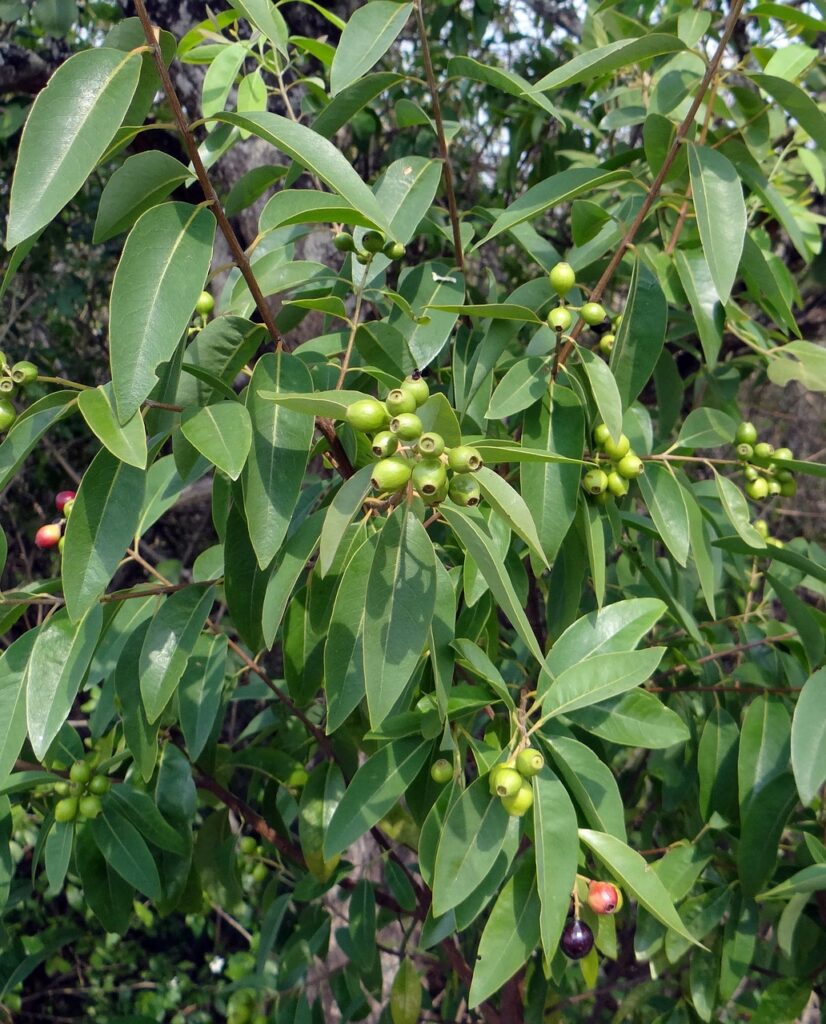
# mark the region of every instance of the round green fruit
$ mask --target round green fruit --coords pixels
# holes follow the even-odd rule
[[[495,796],[498,778],[499,775],[502,771],[514,769],[514,762],[500,762],[492,767],[488,775],[490,793]]]
[[[423,496],[424,503],[429,506],[433,506],[442,503],[448,496],[448,482],[447,477],[435,494],[430,496]]]
[[[257,844],[256,839],[252,836],[243,836],[239,842],[239,849],[240,853],[246,856],[250,856],[254,855],[257,849]]]
[[[68,782],[60,781],[53,786],[55,794],[62,797],[70,794],[71,790]]]
[[[543,767],[545,762],[542,754],[537,750],[529,747],[521,750],[517,756],[516,763],[516,767],[519,773],[525,778],[529,778],[537,774]]]
[[[200,294],[196,302],[195,311],[200,316],[207,316],[213,311],[215,303],[213,297],[208,291],[204,290]]]
[[[413,371],[415,372],[404,379],[402,386],[403,389],[413,394],[416,400],[417,406],[423,405],[427,400],[430,394],[428,384],[418,371]]]
[[[88,788],[90,793],[97,796],[101,796],[108,792],[110,788],[110,783],[109,779],[102,775],[94,775],[89,782]]]
[[[523,779],[520,789],[512,796],[506,797],[502,799],[503,806],[509,815],[517,817],[521,817],[529,811],[533,804],[534,799],[532,787],[530,783]]]
[[[787,447],[781,447],[776,449],[773,455],[774,460],[779,461],[786,461],[794,459],[794,455],[791,449]]]
[[[356,261],[361,265],[365,266],[369,264],[372,260],[373,256],[371,253],[363,252],[356,252],[355,257]]]
[[[355,430],[361,432],[367,432],[381,429],[387,423],[387,411],[384,405],[374,398],[368,398],[357,401],[348,407],[346,416],[348,424]]]
[[[580,308],[580,317],[590,326],[595,326],[603,322],[606,317],[606,312],[601,304],[594,302],[587,302]]]
[[[374,489],[380,492],[396,492],[405,486],[410,479],[412,470],[410,462],[402,456],[395,455],[381,460],[372,468],[371,483]]]
[[[769,494],[773,496],[780,495],[782,492],[782,484],[778,480],[774,479],[770,479],[768,482],[768,486]]]
[[[615,341],[615,335],[612,333],[606,333],[601,336],[598,343],[598,348],[601,353],[606,356],[610,355],[613,349]]]
[[[576,277],[575,272],[569,263],[565,262],[558,262],[549,272],[549,278],[551,286],[562,298],[574,287]]]
[[[785,497],[794,497],[797,493],[797,485],[794,479],[784,480],[779,483],[780,489],[780,494]]]
[[[26,361],[19,361],[12,366],[11,373],[12,382],[23,387],[36,381],[38,376],[38,369],[32,362]]]
[[[753,525],[755,530],[764,540],[768,538],[769,534],[768,525],[764,519],[757,519]]]
[[[364,248],[368,253],[375,254],[382,252],[386,243],[383,235],[377,231],[372,230],[365,232],[362,242]]]
[[[355,252],[355,243],[353,237],[350,233],[341,231],[333,237],[333,244],[338,252],[345,253]]]
[[[417,443],[417,449],[420,455],[429,458],[438,458],[445,451],[445,443],[442,436],[434,432],[427,432],[422,434]]]
[[[630,451],[620,459],[617,465],[617,471],[619,475],[628,480],[638,478],[644,471],[644,466],[642,460],[634,453]]]
[[[746,465],[744,468],[744,474],[745,478],[749,481],[758,479],[759,475],[760,475],[758,471],[754,466],[750,465]]]
[[[17,386],[13,381],[10,376],[3,376],[0,380],[0,393],[8,396],[12,396],[18,391]]]
[[[460,445],[450,450],[448,454],[448,464],[450,469],[455,473],[463,474],[464,473],[475,472],[482,467],[483,463],[482,459],[477,450],[471,446],[467,445]]]
[[[431,497],[437,494],[447,478],[447,472],[443,463],[437,459],[424,459],[414,466],[412,473],[412,480],[413,486],[418,493],[424,497]]]
[[[606,424],[600,422],[594,429],[593,433],[594,441],[597,446],[602,447],[605,443],[611,437],[610,432]]]
[[[402,388],[395,388],[390,391],[387,396],[385,402],[386,407],[391,416],[395,416],[404,413],[411,413],[415,412],[417,405],[416,400],[414,395]]]
[[[606,489],[608,485],[608,476],[602,469],[591,469],[583,476],[582,483],[582,487],[588,494],[595,495],[603,493]]]
[[[450,498],[454,503],[463,507],[475,507],[481,502],[481,490],[475,479],[464,474],[460,474],[452,477],[449,483],[448,492]]]
[[[0,396],[0,432],[6,432],[13,424],[17,417],[16,411],[11,401],[6,396]]]
[[[760,459],[769,459],[774,453],[774,446],[767,442],[758,442],[754,447],[754,456]]]
[[[77,797],[70,796],[60,800],[55,806],[54,811],[55,821],[62,823],[70,822],[77,817],[79,801]]]
[[[384,255],[393,261],[397,261],[403,258],[405,254],[405,246],[399,242],[388,242],[383,248]]]
[[[623,497],[628,493],[629,487],[628,480],[617,471],[612,471],[608,473],[607,484],[607,491],[615,497],[619,498]]]
[[[371,449],[374,455],[381,458],[386,458],[394,454],[398,448],[398,440],[397,436],[387,429],[376,434],[372,440],[371,445]]]
[[[413,441],[419,438],[423,432],[423,426],[421,420],[415,413],[409,412],[405,412],[393,417],[390,422],[390,430],[399,436],[402,440]]]
[[[749,497],[754,500],[763,500],[769,495],[769,486],[767,481],[762,476],[748,482],[745,487],[746,492]]]
[[[441,785],[450,781],[453,776],[453,769],[449,761],[444,758],[439,758],[431,767],[431,777],[433,781]]]
[[[630,450],[630,442],[626,435],[622,434],[616,442],[610,435],[603,445],[606,454],[614,461],[620,461]]]
[[[522,785],[522,775],[514,768],[504,767],[496,773],[495,786],[496,795],[503,798],[514,796],[520,789]]]
[[[80,816],[86,819],[91,820],[95,819],[102,812],[103,808],[100,798],[95,795],[90,795],[80,798],[78,807]]]
[[[92,770],[89,764],[84,761],[77,761],[71,767],[69,773],[69,777],[71,781],[85,786],[90,780],[92,776]]]
[[[739,444],[738,443],[736,450],[737,456],[740,461],[747,462],[754,456],[754,448],[749,444],[744,442]]]
[[[572,323],[572,315],[568,309],[564,307],[555,307],[548,315],[547,320],[548,326],[557,331],[564,331],[569,329]]]
[[[735,444],[748,444],[753,446],[756,442],[758,436],[756,428],[752,422],[744,421],[737,426],[735,434]]]
[[[257,863],[252,870],[252,875],[253,881],[260,884],[268,878],[269,874],[267,866],[262,863]]]

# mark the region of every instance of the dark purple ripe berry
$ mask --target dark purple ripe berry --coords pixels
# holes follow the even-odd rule
[[[594,936],[589,926],[583,922],[575,919],[568,921],[563,931],[560,944],[563,952],[571,959],[578,960],[584,958],[591,950],[594,944]]]

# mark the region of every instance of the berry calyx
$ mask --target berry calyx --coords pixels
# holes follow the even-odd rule
[[[589,888],[587,900],[588,906],[596,913],[602,915],[609,915],[614,913],[621,907],[622,901],[621,893],[613,884],[594,880],[589,883]]]
[[[449,761],[445,758],[441,758],[432,764],[430,773],[433,781],[441,785],[447,783],[453,776],[453,769]]]
[[[19,361],[12,366],[11,371],[11,376],[13,383],[24,387],[36,381],[38,376],[38,369],[31,361]]]
[[[778,495],[782,493],[782,487],[781,482],[775,479],[768,480],[768,490],[770,495]]]
[[[448,454],[448,463],[449,467],[453,472],[461,474],[471,472],[475,472],[482,467],[483,463],[482,459],[477,450],[471,446],[467,445],[460,445],[450,450]]]
[[[641,459],[634,453],[630,451],[620,459],[617,465],[617,471],[619,475],[627,480],[639,477],[644,471],[644,465]]]
[[[397,435],[403,440],[412,441],[418,439],[421,435],[423,431],[423,426],[421,420],[415,413],[409,412],[405,412],[393,417],[390,422],[390,430]]]
[[[99,775],[93,775],[88,785],[88,789],[90,793],[97,796],[101,796],[108,792],[111,784],[105,776]]]
[[[427,400],[430,394],[427,382],[417,370],[407,377],[406,377],[402,384],[403,390],[413,394],[416,400],[417,406],[423,405]]]
[[[753,457],[754,453],[753,446],[744,442],[737,445],[736,451],[738,459],[742,461],[747,462]]]
[[[73,501],[76,497],[76,492],[69,490],[57,492],[54,501],[55,506],[58,512],[63,512],[68,501]]]
[[[758,435],[755,425],[748,421],[743,421],[737,426],[734,439],[736,444],[744,444],[755,445]]]
[[[769,493],[769,485],[765,478],[761,477],[755,479],[747,482],[745,488],[747,495],[754,500],[761,500],[766,498]]]
[[[200,293],[195,305],[195,312],[202,317],[206,317],[213,311],[215,303],[213,296],[205,290]]]
[[[557,331],[564,331],[569,329],[572,323],[572,315],[566,307],[555,307],[548,315],[547,320],[548,326]]]
[[[371,484],[376,491],[383,492],[396,492],[406,485],[410,479],[412,471],[411,465],[405,457],[396,455],[381,460],[373,468],[371,479]]]
[[[0,396],[0,432],[6,432],[13,424],[17,417],[16,411],[10,399],[4,396]]]
[[[580,317],[590,326],[595,326],[603,322],[606,318],[606,314],[605,310],[601,304],[594,302],[587,302],[580,308]]]
[[[443,437],[435,432],[427,432],[422,434],[417,443],[417,450],[423,456],[431,458],[438,458],[444,452],[445,444]]]
[[[355,252],[355,243],[352,235],[347,232],[341,232],[333,237],[333,244],[337,251],[344,253]]]
[[[532,785],[528,782],[522,779],[521,785],[517,792],[512,796],[507,796],[502,799],[502,804],[509,815],[516,817],[521,817],[529,811],[534,801]]]
[[[516,761],[516,767],[519,773],[525,778],[529,778],[537,774],[543,767],[545,762],[543,756],[538,750],[531,748],[525,748],[518,753]]]
[[[390,391],[386,397],[385,404],[388,412],[393,416],[403,413],[414,413],[417,407],[417,403],[414,395],[402,388],[395,388]]]
[[[394,454],[398,448],[398,437],[390,431],[384,430],[375,435],[371,443],[371,449],[374,455],[381,458],[385,458]]]
[[[71,767],[69,773],[69,777],[71,781],[85,786],[90,780],[92,776],[92,768],[84,761],[77,761]]]
[[[615,335],[612,333],[606,333],[600,337],[598,344],[599,351],[604,355],[608,356],[612,352],[615,341]]]
[[[608,474],[607,487],[607,491],[615,497],[619,498],[623,497],[628,493],[629,487],[628,480],[616,471],[612,471]]]
[[[255,838],[251,836],[243,836],[239,843],[239,850],[243,855],[250,856],[256,853],[257,845]]]
[[[602,469],[592,469],[585,474],[582,480],[582,486],[585,491],[592,495],[597,495],[603,493],[606,489],[608,485],[608,476]]]
[[[630,442],[628,438],[625,434],[621,434],[616,442],[610,435],[603,445],[606,454],[614,461],[620,461],[630,450]]]
[[[366,398],[355,402],[348,408],[346,417],[349,425],[355,430],[362,432],[372,431],[381,429],[387,423],[387,411],[384,405],[374,398]]]
[[[523,781],[521,774],[514,768],[504,766],[496,773],[495,782],[495,789],[496,795],[503,798],[512,797],[520,791]]]
[[[81,817],[91,820],[95,818],[102,812],[103,808],[102,803],[99,797],[95,795],[83,796],[79,801],[78,808]]]
[[[388,242],[384,247],[383,251],[385,256],[394,261],[402,259],[405,254],[405,246],[399,242]]]
[[[60,800],[55,806],[54,811],[55,821],[65,823],[72,821],[77,817],[79,801],[77,797],[70,796]]]
[[[447,477],[447,472],[443,463],[437,459],[425,459],[418,463],[412,471],[412,482],[415,489],[422,496],[431,497],[435,495],[443,485]]]
[[[43,549],[47,549],[58,545],[61,539],[62,533],[61,528],[59,524],[48,524],[39,528],[35,535],[34,542],[37,547]]]
[[[594,945],[594,936],[589,926],[580,920],[572,919],[567,922],[563,930],[560,942],[560,947],[565,955],[571,959],[580,960],[589,954]]]
[[[481,500],[481,490],[476,480],[469,476],[463,474],[459,474],[451,478],[448,489],[449,498],[456,504],[463,507],[476,507]]]
[[[611,436],[610,432],[606,424],[600,423],[594,428],[593,435],[595,444],[602,447]]]
[[[562,298],[574,287],[575,281],[575,271],[568,262],[558,262],[549,272],[549,278],[551,286]]]
[[[365,232],[362,241],[364,248],[368,253],[375,254],[382,252],[386,243],[383,235],[377,231],[372,230]]]

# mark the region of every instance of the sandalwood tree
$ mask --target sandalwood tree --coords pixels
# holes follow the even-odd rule
[[[9,1020],[74,1019],[132,1022],[518,1021],[794,1021],[822,992],[826,923],[826,631],[826,554],[793,514],[826,474],[816,430],[799,433],[792,452],[781,422],[752,403],[755,387],[798,396],[826,391],[826,358],[809,311],[820,274],[826,153],[822,3],[693,5],[677,0],[574,4],[369,0],[341,15],[315,0],[230,0],[176,39],[143,0],[129,18],[90,9],[75,51],[6,125],[18,148],[7,197],[5,295],[26,296],[29,269],[78,207],[95,209],[82,247],[117,256],[111,288],[89,288],[84,301],[107,335],[68,378],[58,348],[41,357],[11,322],[0,361],[0,487],[10,488],[2,525],[14,527],[16,487],[39,458],[36,529],[0,549],[9,564],[0,601],[0,1006]],[[224,188],[221,168],[252,147],[268,156]],[[197,493],[206,525],[189,531],[179,508]],[[75,486],[60,448],[70,440],[85,460]],[[77,5],[40,2],[40,18],[79,17]],[[180,91],[181,70],[196,71],[197,90]]]

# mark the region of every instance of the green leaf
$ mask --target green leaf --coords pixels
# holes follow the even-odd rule
[[[432,744],[417,737],[408,737],[383,745],[360,766],[332,817],[324,843],[323,858],[328,859],[344,850],[374,825],[390,810],[416,777],[429,756]]]
[[[680,281],[689,301],[705,357],[712,370],[716,363],[722,343],[722,335],[725,319],[725,310],[718,297],[709,266],[701,249],[679,250],[675,254],[675,264]]]
[[[627,409],[649,381],[662,351],[667,323],[667,302],[657,279],[638,256],[634,265],[621,323],[617,332],[609,364],[617,385],[623,409]]]
[[[220,401],[210,405],[185,409],[181,419],[181,431],[193,447],[209,461],[233,480],[238,479],[247,459],[252,441],[252,427],[247,409],[237,401]]]
[[[253,433],[252,446],[242,481],[244,511],[258,562],[262,569],[270,563],[282,544],[298,500],[312,442],[313,421],[300,412],[263,398],[261,393],[264,389],[276,394],[311,388],[311,379],[305,365],[296,357],[282,352],[265,354],[257,362],[247,392],[247,409],[250,415]]]
[[[776,101],[785,114],[794,118],[812,139],[820,150],[826,149],[826,117],[808,93],[792,82],[769,74],[753,74],[748,77]],[[822,22],[819,31],[823,31]]]
[[[210,637],[200,636],[193,653],[190,657],[178,687],[179,713],[181,727],[191,759],[197,761],[212,734],[221,704],[226,671],[227,653],[227,641],[224,635]]]
[[[497,320],[497,319],[532,323],[540,326],[545,322],[533,311],[526,307],[510,303],[489,303],[487,304],[450,305],[435,305],[426,307],[467,316]]]
[[[412,308],[415,317],[426,318],[426,322],[417,322],[395,305],[388,322],[401,333],[418,367],[422,369],[429,365],[444,348],[458,318],[458,313],[453,312],[429,311],[430,307],[437,305],[460,306],[464,296],[464,279],[460,273],[439,262],[429,262],[408,268],[402,272],[399,282],[399,292]]]
[[[146,485],[146,474],[141,470],[119,461],[104,448],[97,455],[85,473],[78,490],[72,515],[67,521],[62,562],[63,586],[67,609],[73,621],[78,621],[102,596],[136,534]]]
[[[457,56],[449,58],[447,70],[448,77],[454,77],[476,81],[492,86],[500,92],[534,102],[557,120],[564,123],[561,113],[540,93],[533,92],[530,83],[520,75],[503,68],[495,67],[466,56]]]
[[[584,541],[591,573],[591,581],[597,606],[601,608],[604,602],[606,583],[606,559],[604,518],[595,504],[579,496],[579,529]]]
[[[106,800],[102,814],[91,822],[90,827],[96,844],[107,863],[125,880],[150,899],[159,899],[161,895],[161,883],[156,864],[142,836],[126,817],[118,809],[113,800]]]
[[[263,234],[285,225],[312,223],[333,223],[338,222],[369,228],[378,228],[377,224],[354,208],[351,204],[343,200],[341,196],[309,189],[286,189],[278,192],[269,199],[259,218],[259,232]]]
[[[488,686],[506,705],[511,711],[515,711],[515,704],[510,691],[500,672],[485,652],[475,644],[466,638],[459,638],[453,642],[452,647],[472,673],[485,682]]]
[[[110,359],[113,388],[119,420],[124,423],[134,415],[155,386],[156,372],[162,364],[171,358],[189,321],[209,272],[216,221],[207,208],[174,202],[154,207],[140,217],[130,232],[114,277],[110,305]]]
[[[789,764],[791,725],[788,712],[780,699],[767,695],[756,698],[746,709],[743,720],[738,757],[738,786],[741,817],[745,815],[749,806],[762,789],[775,779],[786,772]]]
[[[708,407],[699,407],[692,410],[682,423],[677,441],[679,447],[694,448],[718,447],[723,443],[731,443],[736,429],[736,423],[731,417],[716,409]]]
[[[139,469],[145,469],[147,460],[147,446],[144,422],[138,411],[122,425],[118,420],[113,404],[111,395],[112,391],[111,383],[81,392],[78,396],[78,407],[90,429],[115,458]]]
[[[115,698],[119,708],[125,743],[132,757],[137,771],[145,782],[149,782],[154,772],[158,756],[158,738],[160,719],[151,724],[147,718],[141,698],[139,686],[135,685],[136,666],[151,622],[147,620],[142,622],[128,636],[114,670],[111,684],[114,688]]]
[[[362,877],[356,884],[350,897],[348,912],[348,930],[353,949],[352,960],[362,970],[368,970],[372,963],[376,953],[376,901],[373,883]]]
[[[787,771],[767,782],[756,794],[741,813],[741,828],[737,854],[737,867],[743,893],[752,897],[763,888],[773,873],[778,859],[778,848],[790,815],[797,801],[797,791],[792,773]]]
[[[100,244],[131,228],[138,217],[152,207],[164,201],[178,185],[192,178],[192,172],[175,158],[159,150],[151,150],[130,155],[120,167],[116,169],[105,186],[100,198],[93,234],[93,244]]]
[[[720,301],[725,304],[728,300],[736,277],[742,252],[747,224],[746,208],[739,176],[736,169],[722,153],[709,147],[688,143],[688,161],[693,198],[699,232],[704,252]]]
[[[320,574],[322,578],[329,572],[346,530],[360,509],[371,488],[370,481],[372,473],[372,464],[363,467],[341,485],[325,513],[321,530],[318,561]]]
[[[275,392],[269,389],[258,390],[258,395],[261,399],[279,404],[287,409],[309,415],[340,419],[345,419],[349,406],[355,402],[363,400],[366,396],[362,391],[335,390],[314,392],[288,393]]]
[[[620,39],[603,46],[591,48],[546,75],[531,88],[535,92],[546,92],[581,82],[586,82],[656,56],[684,50],[685,44],[673,34],[652,33],[638,38]]]
[[[612,835],[581,828],[579,834],[581,840],[648,912],[663,924],[697,946],[701,945],[686,928],[677,912],[665,887],[658,876],[644,860],[642,856]]]
[[[511,819],[498,798],[490,795],[488,775],[482,775],[463,791],[449,809],[444,821],[436,855],[433,883],[433,913],[440,916],[459,904],[475,890],[491,869],[505,840]]]
[[[45,869],[49,887],[47,895],[55,896],[62,890],[70,861],[74,842],[75,828],[75,822],[55,822],[50,830],[46,840],[44,852]]]
[[[792,341],[773,353],[773,357],[769,363],[767,373],[771,382],[784,388],[791,380],[798,380],[811,391],[822,392],[826,389],[824,370],[826,360],[822,346],[806,341]]]
[[[806,894],[826,889],[826,864],[815,864],[796,872],[778,885],[756,896],[755,900],[786,899],[795,894]]]
[[[0,782],[4,781],[13,769],[22,748],[26,735],[27,724],[26,715],[26,670],[38,632],[36,628],[27,631],[15,640],[0,656],[0,719],[4,724],[4,729],[0,734]]]
[[[364,677],[371,727],[376,728],[388,716],[403,693],[423,652],[435,605],[435,553],[429,536],[413,513],[401,508],[389,516],[381,532],[370,571],[366,599],[364,626]]]
[[[540,564],[548,565],[528,506],[520,494],[502,477],[488,468],[483,466],[477,473],[475,477],[485,498],[497,514],[506,521],[511,530],[524,541]]]
[[[485,417],[487,419],[503,419],[531,406],[548,392],[549,380],[548,376],[544,371],[549,361],[549,357],[527,357],[516,362],[508,371],[498,384],[491,398]]]
[[[808,806],[826,779],[826,703],[826,669],[821,669],[809,677],[799,696],[793,716],[791,734],[791,762],[798,791],[803,804]]]
[[[690,731],[679,715],[665,706],[655,695],[644,690],[634,690],[623,695],[573,713],[572,719],[575,725],[609,742],[648,749],[663,749],[690,739]]]
[[[313,173],[383,231],[390,238],[393,234],[380,205],[373,194],[338,148],[310,128],[271,112],[241,114],[226,112],[216,115],[217,120],[239,127],[271,144]]]
[[[647,462],[645,474],[637,479],[648,511],[663,542],[678,563],[683,567],[687,563],[689,547],[689,520],[682,488],[666,467],[654,462]]]
[[[626,177],[626,172],[584,168],[571,168],[548,178],[530,188],[497,217],[486,236],[474,245],[473,251],[503,232],[529,220],[533,221],[547,209],[564,204],[578,196]]]
[[[254,355],[266,337],[266,329],[261,325],[237,316],[221,316],[211,321],[198,332],[185,350],[182,369],[193,368],[203,369],[230,386],[240,370]],[[180,405],[207,405],[218,397],[216,389],[185,372],[179,382],[176,400]]]
[[[579,850],[576,814],[567,791],[551,770],[546,765],[533,781],[534,797],[533,811],[537,885],[540,905],[540,928],[543,951],[548,962],[553,957],[568,913],[571,895],[575,882]]]
[[[288,52],[288,28],[279,9],[268,0],[232,0],[232,6],[241,12],[246,19],[268,39],[276,50],[286,57]]]
[[[111,807],[126,818],[156,847],[184,856],[188,853],[190,846],[188,839],[168,823],[161,813],[152,797],[128,784],[124,783],[113,787],[104,802],[104,809]]]
[[[311,873],[321,881],[327,881],[337,865],[338,855],[329,861],[325,861],[322,854],[324,838],[335,810],[343,796],[345,785],[341,771],[336,764],[322,762],[312,772],[301,794],[298,818],[299,838],[302,851]]]
[[[484,439],[473,444],[486,463],[494,464],[503,463],[526,463],[563,464],[576,466],[579,473],[583,464],[581,459],[569,458],[553,452],[525,447],[515,442],[504,440],[492,441]]]
[[[395,238],[405,245],[411,241],[432,204],[441,181],[442,162],[423,157],[407,156],[390,164],[381,176],[374,189],[377,200],[386,212]],[[386,257],[376,257],[370,269],[385,261]]]
[[[140,54],[99,47],[80,52],[71,57],[53,73],[46,88],[39,93],[30,112],[21,138],[11,191],[6,247],[13,248],[52,221],[83,185],[119,128],[137,87],[141,64]]]
[[[263,606],[268,584],[268,572],[260,568],[252,544],[248,524],[236,502],[237,496],[232,502],[226,521],[226,530],[224,560],[224,584],[226,600],[233,624],[245,644],[255,651],[260,650],[263,644],[262,629]]]
[[[317,545],[324,520],[324,512],[318,512],[303,522],[287,540],[283,546],[281,558],[275,570],[267,581],[262,613],[262,625],[265,644],[270,649],[273,645],[277,631],[296,583]]]
[[[337,47],[330,74],[331,94],[335,96],[371,69],[384,55],[403,29],[413,9],[413,3],[401,4],[384,0],[370,0],[352,14],[343,31]]]
[[[125,933],[132,919],[134,890],[120,875],[108,866],[95,841],[91,827],[78,830],[75,848],[75,862],[83,889],[85,900],[106,931],[121,934]]]
[[[90,662],[101,631],[103,615],[100,605],[93,605],[77,623],[73,623],[64,609],[58,610],[38,632],[31,653],[26,672],[26,713],[29,739],[37,759],[42,760],[67,718]]]
[[[468,1007],[474,1008],[502,987],[528,959],[540,940],[540,924],[537,894],[537,882],[532,858],[526,856],[502,890],[491,912],[481,937],[468,998]]]
[[[588,657],[559,674],[542,696],[542,717],[548,719],[589,706],[618,695],[639,685],[651,676],[659,664],[666,649],[662,646],[636,651],[616,652]]]
[[[14,476],[22,463],[49,428],[63,418],[75,408],[77,392],[63,391],[47,395],[35,402],[19,415],[0,446],[0,489],[5,489]]]
[[[739,730],[735,721],[723,707],[716,707],[710,714],[703,729],[698,749],[699,805],[704,821],[708,821],[715,811],[728,820],[735,820],[737,812],[737,769]]]
[[[177,687],[214,600],[213,588],[200,585],[193,585],[170,595],[165,600],[152,620],[143,643],[139,660],[140,692],[149,722],[154,723],[160,716]]]
[[[623,406],[615,377],[608,365],[600,358],[588,349],[577,348],[596,405],[601,419],[605,423],[614,439],[619,439],[622,432]]]
[[[721,475],[715,471],[715,484],[722,506],[727,518],[744,542],[752,548],[759,549],[766,549],[766,542],[751,524],[748,504],[742,492],[731,480]]]
[[[545,731],[539,735],[554,760],[556,769],[562,777],[567,787],[580,807],[585,818],[592,826],[624,840],[626,836],[624,808],[614,776],[610,770],[590,748],[575,740],[562,735],[549,735]]]
[[[390,1001],[390,1013],[393,1024],[415,1024],[419,1021],[422,1002],[422,982],[412,960],[408,957],[404,957],[400,964],[391,988]]]
[[[473,515],[449,503],[443,503],[440,507],[441,514],[475,562],[499,605],[532,655],[541,663],[543,659],[543,654],[505,568],[496,551],[493,539],[483,518],[479,515]]]

